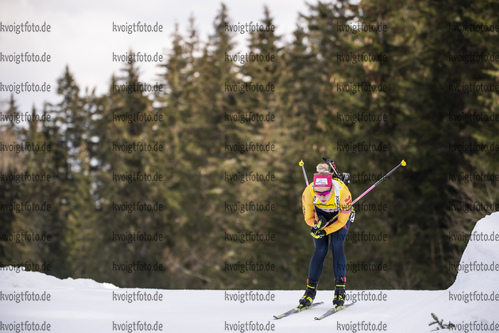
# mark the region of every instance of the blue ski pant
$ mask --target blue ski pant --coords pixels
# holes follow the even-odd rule
[[[308,279],[311,280],[319,281],[323,270],[325,260],[330,246],[332,254],[333,267],[335,278],[340,277],[346,277],[346,257],[344,249],[344,243],[347,236],[350,223],[350,218],[345,226],[337,231],[331,234],[318,239],[313,238],[315,249],[310,262]]]

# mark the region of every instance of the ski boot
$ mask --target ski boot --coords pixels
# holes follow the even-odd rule
[[[337,277],[339,278],[335,278],[335,291],[333,303],[335,307],[339,307],[344,305],[345,297],[345,291],[346,277]]]
[[[316,281],[308,279],[307,282],[307,288],[303,296],[302,297],[299,301],[299,306],[300,308],[307,307],[311,306],[316,295],[317,289],[318,281]]]

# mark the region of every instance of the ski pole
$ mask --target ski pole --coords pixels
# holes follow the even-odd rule
[[[307,187],[308,189],[309,184],[308,180],[304,166],[304,163],[302,159],[299,163],[299,164],[302,168],[302,169],[304,176]],[[315,205],[313,205],[315,220],[319,219],[317,214]]]
[[[406,166],[406,164],[405,160],[402,160],[399,164],[384,176],[380,179],[363,193],[356,199],[352,202],[352,206],[354,204],[364,196],[377,186],[385,179],[391,174],[398,168],[401,166]]]
[[[309,184],[306,174],[304,167],[304,163],[302,159],[299,163],[299,164],[302,168],[302,169],[304,176],[307,187],[309,186]]]
[[[351,206],[352,206],[368,193],[377,186],[398,168],[401,166],[406,166],[406,164],[405,160],[402,160],[399,164],[369,188],[364,192],[356,199],[352,202]],[[322,227],[321,226],[321,230],[327,227],[338,215],[339,214],[337,214]]]

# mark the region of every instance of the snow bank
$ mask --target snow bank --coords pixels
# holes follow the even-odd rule
[[[448,290],[465,290],[498,291],[499,277],[499,211],[483,218],[477,222],[473,230],[469,236],[470,239],[460,261],[458,266],[448,265],[451,270],[457,269],[458,272],[454,283]]]
[[[454,324],[456,331],[467,332],[481,331],[480,332],[499,331],[499,211],[480,219],[469,236],[469,241],[458,265],[449,264],[449,270],[454,271],[458,270],[455,282],[435,300],[438,306],[432,306],[439,319],[446,323],[450,322]]]

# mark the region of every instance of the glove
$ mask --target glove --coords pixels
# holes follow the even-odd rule
[[[318,228],[314,227],[311,230],[310,235],[316,239],[319,239],[327,235],[325,230],[319,230]]]
[[[328,221],[327,218],[321,215],[322,216],[318,216],[318,220],[315,220],[315,228],[320,229],[320,228],[325,226]]]

